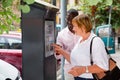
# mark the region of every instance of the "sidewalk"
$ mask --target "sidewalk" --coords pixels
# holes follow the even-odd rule
[[[116,61],[119,68],[120,68],[120,48],[119,50],[117,47],[116,52],[115,54],[110,54],[112,58]]]
[[[115,54],[111,54],[111,57],[116,61],[119,68],[120,68],[120,44],[119,46],[119,50],[118,47],[118,40],[116,36],[115,41],[115,48],[116,48],[115,52],[116,50]]]

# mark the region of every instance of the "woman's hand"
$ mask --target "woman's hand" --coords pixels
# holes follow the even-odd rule
[[[77,77],[84,73],[85,73],[85,67],[81,66],[76,66],[72,68],[71,69],[68,73],[74,76],[75,77]]]
[[[54,51],[55,53],[63,55],[68,62],[70,63],[70,57],[69,53],[62,49],[62,47],[57,44],[53,44],[52,46],[54,47]]]
[[[63,47],[57,44],[52,44],[53,48],[54,46],[54,53],[55,51],[56,55],[61,54],[65,51],[61,48]]]

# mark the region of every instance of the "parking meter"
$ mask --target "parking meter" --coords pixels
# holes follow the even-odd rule
[[[112,37],[112,30],[111,25],[105,25],[101,26],[98,26],[96,29],[96,35],[100,37],[102,38],[100,39],[102,39],[110,54],[113,53],[115,53],[115,39],[113,35]]]
[[[55,6],[51,4],[44,2],[40,0],[35,0],[35,3],[31,5],[30,6],[31,10],[28,14],[22,13],[21,27],[22,25],[22,34],[23,50],[22,48],[23,55],[22,60],[23,58],[23,79],[26,80],[56,80],[56,60],[54,56],[53,48],[52,48],[51,44],[55,42],[55,33],[56,17],[56,13],[58,10],[59,9]]]

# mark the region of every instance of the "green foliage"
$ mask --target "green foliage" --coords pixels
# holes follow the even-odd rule
[[[28,4],[33,4],[34,2],[34,0],[22,0]]]
[[[81,0],[79,1],[83,3],[81,4],[86,4],[90,6],[97,5],[100,3],[107,5],[111,5],[113,1],[114,0]]]
[[[119,28],[120,26],[120,0],[113,0],[114,4],[113,2],[112,9],[112,13],[111,17],[112,15],[111,21],[112,25],[114,26],[112,27]]]
[[[12,5],[13,0],[8,0],[10,1],[6,0],[1,0],[3,8],[4,7],[8,7]]]
[[[80,0],[81,3],[82,1],[82,3],[79,8],[81,10],[85,12],[83,13],[89,14],[87,15],[91,16],[92,19],[96,27],[97,26],[104,24],[108,24],[109,16],[110,5],[111,6],[112,6],[111,22],[111,23],[113,27],[119,27],[120,25],[120,7],[119,3],[120,5],[120,0]]]
[[[6,0],[1,0],[0,3],[0,34],[4,32],[8,33],[9,30],[15,30],[16,27],[14,26],[13,28],[14,21],[16,23],[20,23],[20,19],[17,15],[13,13],[12,6],[14,0],[8,0],[10,1]]]
[[[30,8],[29,5],[34,3],[36,1],[34,0],[23,0],[22,3],[22,5],[20,5],[20,9],[21,9],[23,13],[29,13],[30,12]]]
[[[27,13],[30,12],[30,7],[29,6],[25,4],[26,5],[21,5],[20,7],[23,13]]]
[[[100,2],[102,2],[102,0],[86,0],[86,3],[90,5],[88,6],[96,5]]]
[[[114,0],[103,0],[104,3],[109,6],[110,5],[112,5],[113,1]]]
[[[106,5],[102,5],[98,7],[96,14],[96,21],[97,25],[101,25],[103,23],[108,24],[109,14],[110,7]],[[119,0],[113,0],[113,4],[111,5],[112,7],[111,20],[112,27],[119,28],[120,26],[120,18],[119,20],[120,16],[120,5],[118,4],[120,4]]]
[[[8,33],[10,30],[14,30],[19,27],[21,26],[14,26],[14,23],[20,24],[20,19],[19,15],[15,14],[13,8],[14,7],[15,7],[20,11],[21,9],[23,13],[27,13],[31,10],[30,9],[29,5],[34,3],[34,0],[24,0],[21,2],[25,4],[20,5],[22,4],[20,4],[21,0],[0,0],[0,34],[2,34],[4,32]],[[12,3],[17,2],[14,4]]]

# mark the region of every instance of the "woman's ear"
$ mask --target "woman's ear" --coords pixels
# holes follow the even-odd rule
[[[84,25],[81,27],[83,32],[86,33],[87,33],[86,28]]]

